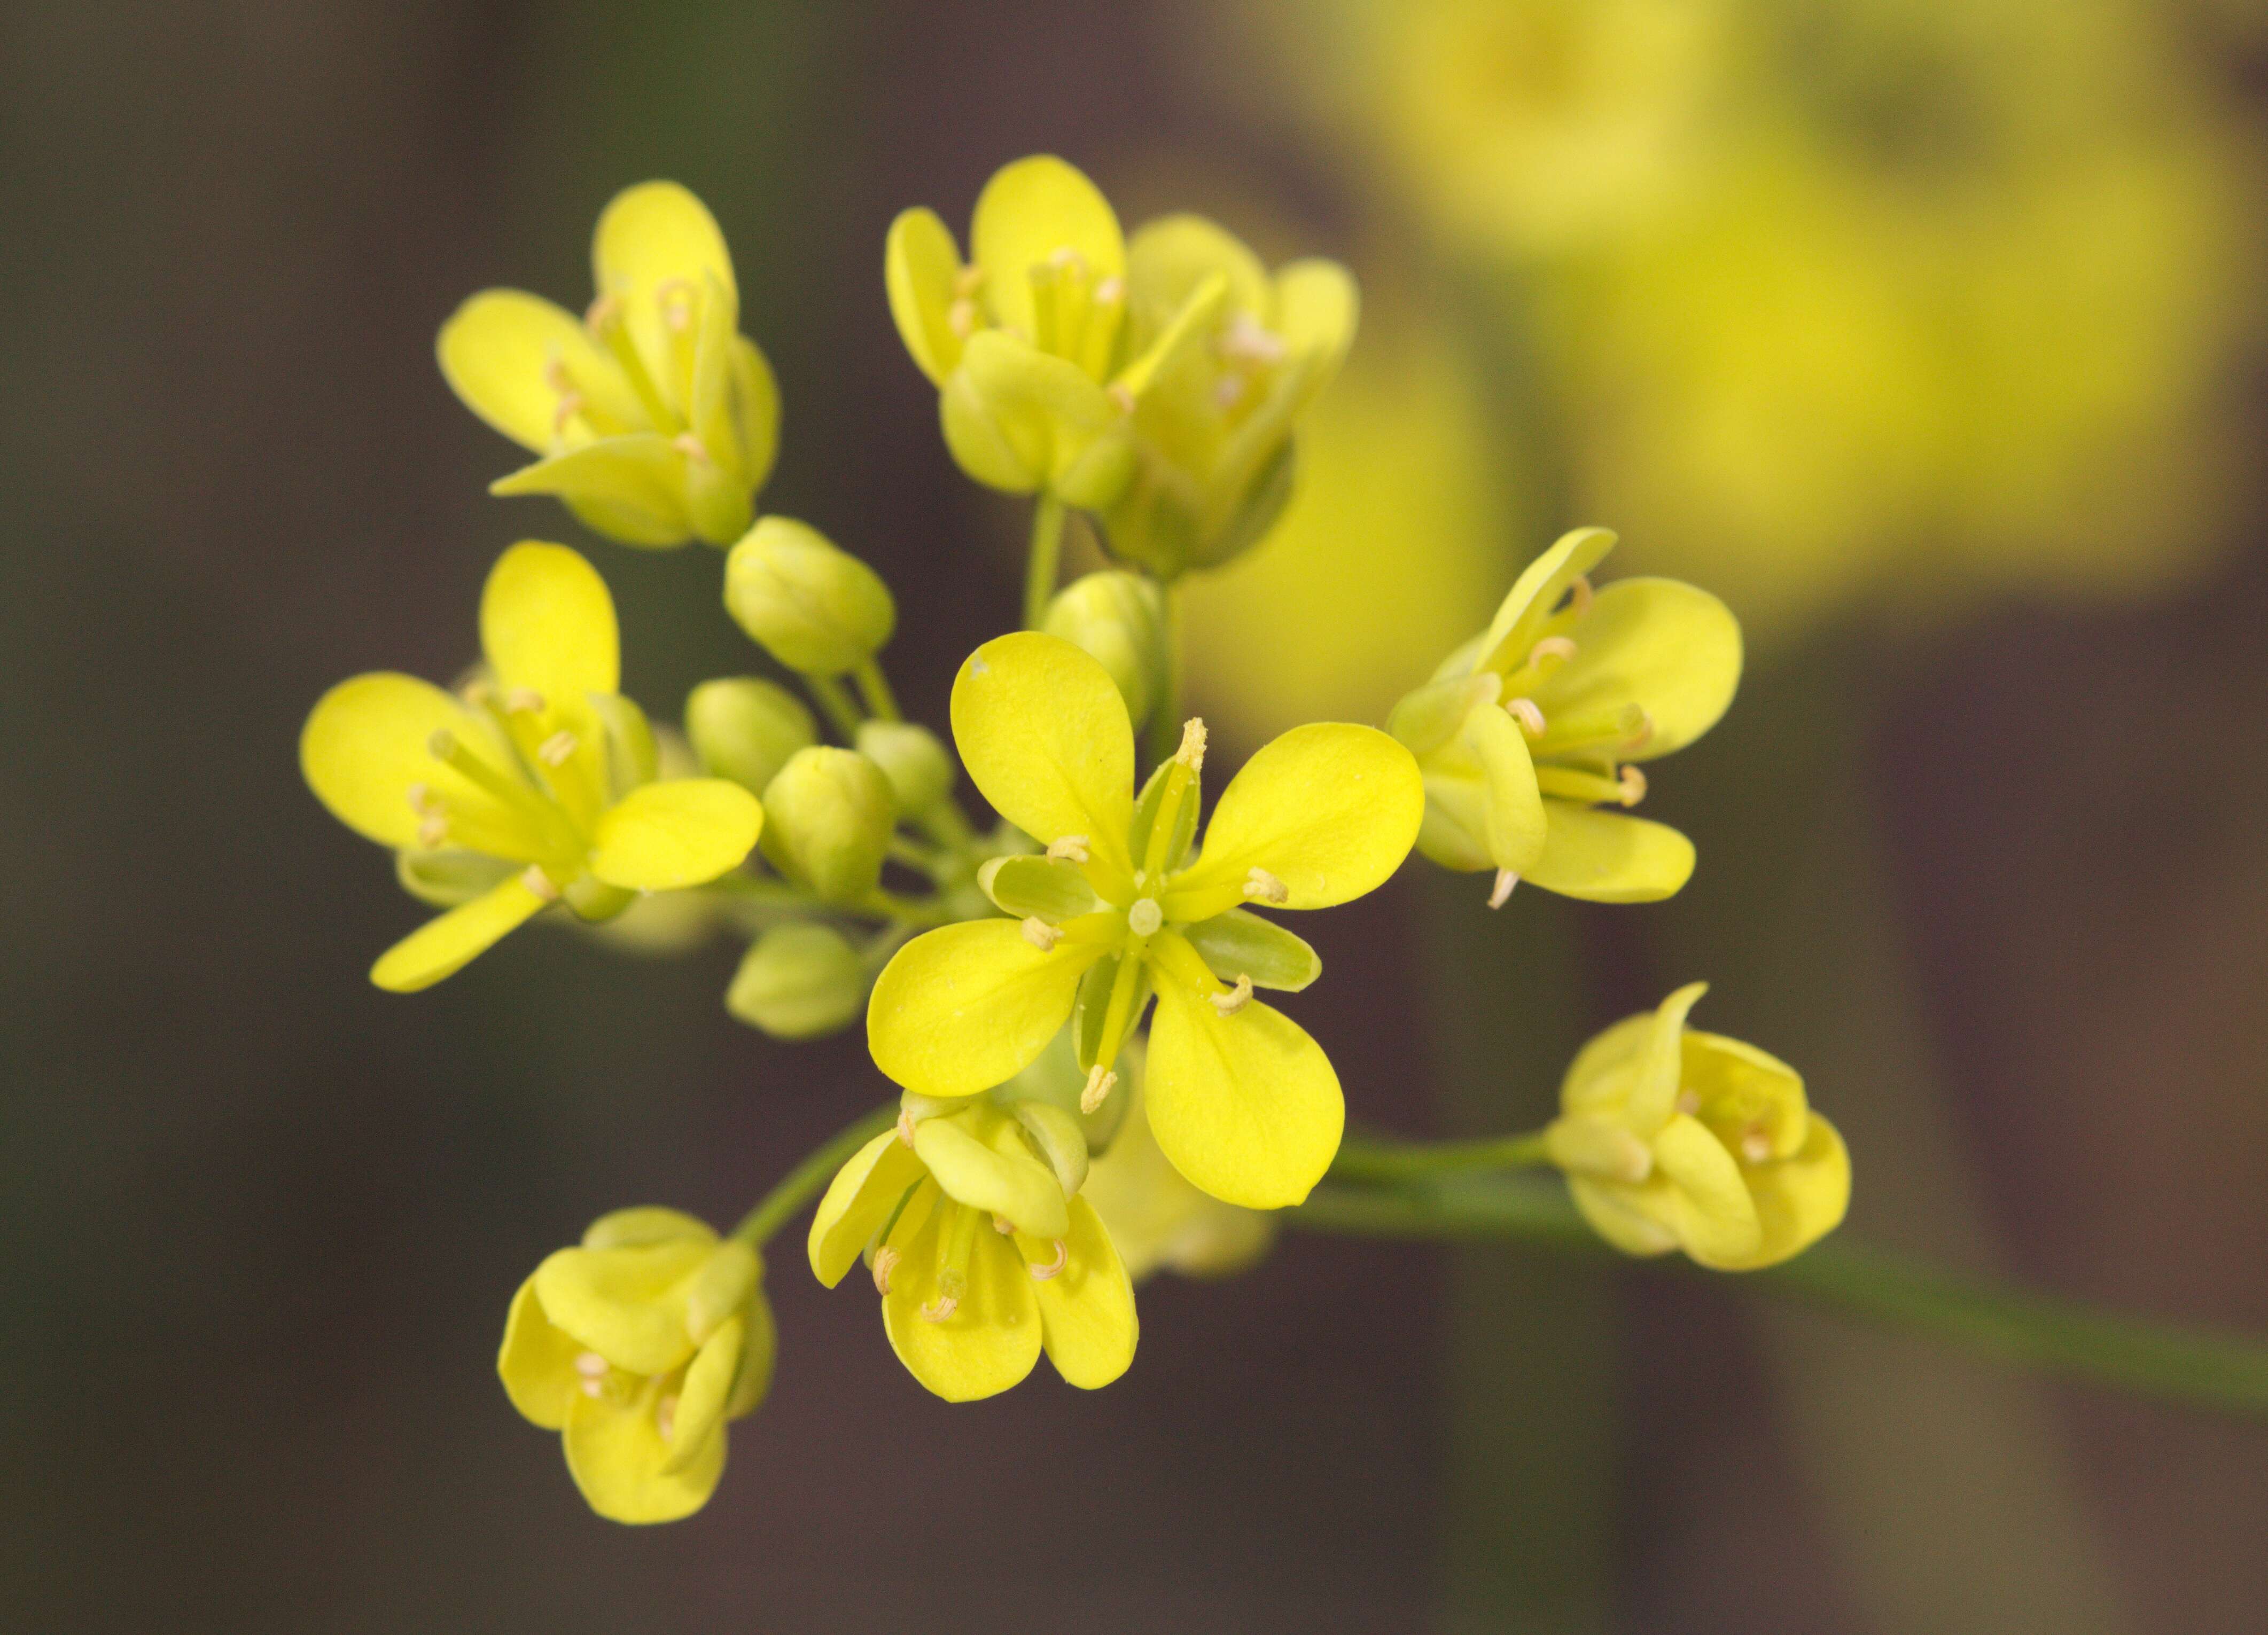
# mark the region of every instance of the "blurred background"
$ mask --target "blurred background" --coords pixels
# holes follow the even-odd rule
[[[618,187],[670,175],[714,208],[786,400],[783,461],[762,503],[814,522],[886,572],[906,609],[891,674],[932,722],[966,649],[1012,622],[1021,516],[959,478],[886,314],[879,262],[890,216],[927,202],[957,225],[998,163],[1054,150],[1094,173],[1130,222],[1172,207],[1217,214],[1270,255],[1336,254],[1364,283],[1364,331],[1303,441],[1304,492],[1277,537],[1192,598],[1196,700],[1234,746],[1312,717],[1373,720],[1487,615],[1520,563],[1575,521],[1622,531],[1615,571],[1669,571],[1725,594],[1749,627],[1751,668],[1727,723],[1659,772],[1647,808],[1697,839],[1700,873],[1670,905],[1590,910],[1525,892],[1490,917],[1479,876],[1408,876],[1317,931],[1336,1001],[1298,1010],[1336,1058],[1358,1119],[1418,1134],[1533,1124],[1582,1037],[1696,975],[1716,983],[1700,1019],[1795,1061],[1857,1155],[1851,1235],[2161,1316],[2268,1331],[2268,370],[2263,370],[2268,14],[2250,0],[1199,0],[885,4],[90,0],[1,16],[0,700],[7,919],[0,1107],[0,1603],[25,1631],[703,1630],[2215,1631],[2268,1626],[2268,1431],[2015,1375],[1698,1280],[1523,1251],[1372,1246],[1292,1235],[1247,1278],[1149,1285],[1136,1370],[1091,1397],[1044,1376],[990,1404],[948,1409],[896,1367],[867,1298],[821,1294],[782,1240],[778,1382],[699,1518],[645,1532],[595,1521],[491,1371],[505,1300],[529,1267],[609,1206],[666,1201],[725,1222],[882,1087],[857,1039],[778,1046],[725,1015],[731,947],[658,962],[533,933],[419,999],[378,993],[364,971],[420,912],[298,783],[295,734],[323,686],[369,667],[448,677],[473,654],[476,589],[503,546],[531,534],[585,546],[622,604],[629,692],[666,715],[698,678],[762,667],[720,612],[716,559],[591,543],[556,506],[483,495],[518,456],[449,398],[431,344],[457,300],[490,283],[585,299],[591,222]]]

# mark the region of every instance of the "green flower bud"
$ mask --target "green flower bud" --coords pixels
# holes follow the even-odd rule
[[[867,989],[866,972],[857,951],[839,932],[824,924],[798,921],[777,925],[766,931],[745,955],[725,995],[726,1009],[738,1019],[778,1038],[802,1039],[833,1032],[854,1020],[864,1004]]]
[[[873,761],[854,751],[814,745],[797,752],[766,788],[762,797],[767,818],[762,833],[763,854],[789,875],[806,882],[827,901],[856,902],[876,888],[895,819],[895,801],[888,779]]]
[[[954,761],[935,734],[916,723],[871,720],[859,727],[856,740],[858,751],[880,766],[889,782],[900,815],[913,816],[926,811],[945,797],[953,786],[955,774]]]
[[[752,678],[727,678],[703,682],[689,694],[685,709],[686,730],[703,770],[729,779],[760,796],[792,755],[819,741],[812,712],[799,700],[776,683]]]
[[[1045,632],[1079,647],[1100,662],[1116,682],[1136,728],[1142,724],[1152,702],[1154,670],[1160,645],[1160,599],[1155,583],[1134,573],[1107,571],[1087,575],[1062,590],[1049,605],[1042,627]]]
[[[873,570],[805,524],[777,516],[764,517],[733,547],[726,563],[725,599],[728,611],[750,636],[790,669],[807,674],[838,676],[869,660],[889,639],[895,627],[895,606],[889,590]]]

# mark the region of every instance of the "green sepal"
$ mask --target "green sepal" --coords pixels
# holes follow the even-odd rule
[[[1194,946],[1215,976],[1233,984],[1239,975],[1248,976],[1255,986],[1290,992],[1300,991],[1314,982],[1322,971],[1320,957],[1303,939],[1273,921],[1237,908],[1205,920],[1181,927],[1181,933]]]
[[[1097,909],[1100,902],[1082,871],[1068,861],[1026,855],[990,859],[980,867],[976,876],[981,888],[997,908],[1020,920],[1035,917],[1055,926]]]
[[[1154,768],[1141,791],[1130,830],[1130,852],[1136,867],[1143,865],[1165,795],[1167,774],[1174,763],[1168,759]],[[1186,861],[1196,834],[1201,803],[1201,774],[1190,774],[1161,867],[1169,872],[1181,869]]]
[[[469,851],[453,849],[437,851],[403,850],[396,853],[395,869],[398,883],[413,897],[437,908],[455,908],[491,891],[520,868],[516,863]]]

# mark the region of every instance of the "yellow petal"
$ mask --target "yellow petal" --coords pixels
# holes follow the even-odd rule
[[[1628,1103],[1657,1020],[1658,1011],[1645,1011],[1624,1018],[1594,1037],[1578,1053],[1565,1073],[1561,1090],[1562,1110],[1571,1114],[1619,1110]]]
[[[1690,876],[1696,858],[1691,842],[1680,832],[1659,823],[1557,800],[1546,799],[1547,832],[1544,848],[1524,878],[1543,890],[1586,900],[1616,903],[1655,902],[1675,894]]]
[[[1091,474],[1085,463],[1098,444],[1116,433],[1123,444],[1123,417],[1103,388],[1072,363],[1044,352],[1011,334],[989,329],[969,338],[954,378],[965,384],[971,400],[982,407],[990,435],[997,433],[1012,449],[1019,470],[1036,475],[1083,509],[1101,509],[1115,502],[1123,479],[1115,484]],[[990,448],[970,451],[988,466],[994,457]],[[967,430],[948,415],[947,434]],[[1120,464],[1131,474],[1131,453]]]
[[[984,273],[983,294],[996,320],[1033,339],[1037,334],[1028,269],[1066,249],[1082,259],[1094,282],[1125,272],[1125,244],[1114,211],[1095,186],[1080,172],[1060,158],[1042,154],[1015,161],[994,174],[977,200],[972,227],[972,257]]]
[[[722,1433],[726,1408],[747,1336],[744,1319],[736,1315],[725,1320],[703,1345],[685,1373],[669,1422],[666,1440],[670,1450],[661,1467],[664,1475],[676,1475],[697,1463],[707,1453],[707,1443]]]
[[[491,803],[470,782],[433,758],[430,746],[435,733],[445,730],[471,744],[485,741],[482,727],[454,696],[421,679],[394,672],[375,672],[355,677],[331,688],[316,704],[303,730],[299,744],[302,773],[313,791],[335,818],[367,838],[396,849],[416,845],[422,819],[410,800],[410,791],[421,783],[444,797]]]
[[[1757,1246],[1749,1256],[1697,1260],[1721,1270],[1748,1270],[1776,1264],[1798,1253],[1839,1224],[1846,1212],[1852,1182],[1848,1155],[1839,1133],[1823,1117],[1810,1115],[1804,1146],[1793,1158],[1749,1168],[1745,1172],[1762,1228]]]
[[[1224,1017],[1202,990],[1161,972],[1158,1009],[1151,1031],[1145,1092],[1152,1133],[1170,1162],[1192,1184],[1222,1200],[1259,1210],[1301,1203],[1328,1168],[1337,1149],[1344,1122],[1344,1097],[1336,1074],[1322,1048],[1292,1020],[1265,1004],[1251,1003]]]
[[[710,1257],[712,1245],[695,1237],[644,1245],[600,1250],[572,1248],[556,1251],[539,1265],[533,1282],[550,1322],[617,1367],[639,1375],[663,1375],[684,1364],[696,1351],[687,1323],[687,1308],[696,1278]]]
[[[1017,922],[1001,919],[961,923],[929,932],[901,948],[878,979],[867,1007],[868,1043],[873,1059],[885,1075],[907,1089],[934,1096],[969,1096],[1006,1081],[1037,1056],[1070,1016],[1080,977],[1107,949],[1101,944],[1066,942],[1046,952],[1027,940]]]
[[[1251,314],[1264,322],[1271,316],[1272,286],[1263,265],[1239,238],[1212,221],[1195,214],[1179,213],[1152,220],[1138,229],[1128,244],[1126,283],[1129,315],[1141,334],[1152,334],[1166,326],[1208,278],[1219,274],[1225,278],[1229,311]]]
[[[766,1397],[776,1369],[777,1345],[777,1323],[769,1301],[759,1288],[743,1315],[747,1327],[740,1361],[725,1408],[727,1420],[745,1417],[755,1411]]]
[[[1674,1188],[1677,1205],[1675,1230],[1687,1252],[1702,1264],[1732,1264],[1754,1254],[1762,1240],[1762,1225],[1740,1165],[1716,1136],[1697,1119],[1683,1113],[1675,1115],[1652,1140],[1660,1173]]]
[[[723,779],[684,779],[646,784],[635,789],[600,816],[588,865],[594,876],[610,884],[640,891],[677,889],[707,883],[738,867],[755,844],[764,818],[761,803],[740,786]]]
[[[1642,1041],[1631,1059],[1624,1118],[1639,1134],[1650,1138],[1666,1125],[1677,1109],[1683,1083],[1685,1023],[1693,1007],[1706,992],[1707,984],[1697,982],[1686,985],[1668,996],[1649,1019]]]
[[[1130,722],[1118,690],[1100,662],[1066,641],[1025,631],[999,638],[981,646],[960,669],[951,697],[951,721],[957,746],[973,783],[1002,817],[1042,842],[1081,835],[1091,855],[1122,875],[1131,875],[1125,841],[1133,810],[1133,744]]]
[[[1189,1276],[1224,1276],[1247,1268],[1264,1252],[1275,1234],[1275,1216],[1225,1204],[1198,1191],[1171,1166],[1157,1146],[1138,1089],[1108,1149],[1096,1155],[1079,1198],[1090,1203],[1102,1221],[1131,1279],[1139,1281],[1163,1266]]]
[[[903,1195],[924,1173],[923,1165],[892,1129],[873,1138],[837,1171],[814,1214],[807,1238],[807,1253],[814,1274],[825,1287],[835,1287],[859,1258],[866,1244]]]
[[[1548,720],[1605,714],[1634,702],[1646,710],[1653,730],[1643,744],[1623,752],[1624,759],[1651,759],[1671,752],[1697,739],[1721,717],[1734,695],[1743,661],[1739,623],[1721,601],[1703,590],[1667,579],[1637,578],[1618,581],[1601,590],[1574,631],[1577,652],[1535,690],[1535,700]]]
[[[547,905],[547,900],[530,891],[522,877],[516,876],[482,896],[430,921],[386,951],[372,968],[371,981],[380,988],[397,993],[416,992],[446,979]]]
[[[902,1252],[882,1303],[886,1331],[896,1356],[924,1387],[948,1402],[982,1399],[1010,1389],[1028,1375],[1042,1348],[1042,1323],[1033,1284],[1014,1246],[983,1221],[977,1225],[964,1289],[951,1314],[933,1321],[922,1309],[937,1309],[941,1249],[959,1206],[934,1209],[912,1235],[893,1243]]]
[[[562,546],[526,540],[505,552],[487,578],[479,618],[483,650],[500,686],[508,690],[526,688],[541,694],[550,707],[580,712],[589,693],[614,693],[619,689],[619,638],[614,604],[603,579],[578,553]]]
[[[1026,1152],[988,1142],[969,1126],[968,1116],[990,1112],[995,1121],[1005,1119],[992,1108],[977,1108],[966,1114],[924,1119],[916,1125],[914,1151],[950,1199],[988,1214],[1004,1217],[1025,1232],[1048,1238],[1061,1236],[1068,1228],[1064,1191],[1053,1171]]]
[[[1276,327],[1292,353],[1309,357],[1308,371],[1301,385],[1302,399],[1311,401],[1333,379],[1354,338],[1359,311],[1359,291],[1350,272],[1337,262],[1315,258],[1295,262],[1282,269],[1276,280]]]
[[[616,379],[616,365],[591,341],[579,319],[550,302],[517,290],[491,290],[473,296],[442,326],[436,351],[446,380],[463,402],[490,425],[526,448],[541,452],[555,447],[562,395],[553,382],[554,364],[563,365],[584,389]]]
[[[1403,746],[1374,728],[1341,723],[1314,723],[1285,733],[1255,754],[1226,788],[1208,827],[1198,861],[1174,880],[1164,904],[1169,919],[1198,920],[1241,905],[1256,867],[1282,882],[1290,895],[1279,906],[1299,909],[1327,907],[1367,893],[1389,877],[1414,845],[1425,810],[1425,787],[1416,761]]]
[[[659,379],[667,376],[657,364],[670,355],[657,293],[664,284],[681,280],[698,291],[713,276],[726,291],[738,293],[729,252],[713,216],[695,194],[674,182],[655,181],[635,186],[616,195],[603,210],[594,233],[593,253],[595,285],[600,294],[615,296],[624,301],[623,316],[637,348]]]
[[[506,1326],[497,1360],[497,1373],[514,1407],[534,1425],[554,1431],[563,1427],[582,1381],[573,1364],[585,1347],[549,1322],[536,1294],[533,1275],[520,1285],[509,1308]]]
[[[1480,769],[1483,793],[1481,833],[1491,866],[1523,876],[1531,872],[1547,841],[1547,825],[1543,801],[1523,730],[1508,713],[1491,704],[1470,711],[1460,734],[1462,744]]]
[[[932,210],[921,207],[904,210],[893,221],[885,242],[885,279],[890,309],[901,337],[914,360],[933,384],[941,386],[960,359],[963,339],[954,332],[949,317],[962,263],[951,231]]]
[[[978,393],[967,371],[958,368],[946,378],[939,400],[940,428],[949,452],[961,469],[975,481],[1006,493],[1028,494],[1044,484],[1049,463],[1049,444],[1039,429],[1020,425],[1011,427]]]
[[[1058,1242],[1065,1257],[1060,1271],[1035,1283],[1046,1353],[1061,1377],[1076,1388],[1094,1389],[1114,1382],[1130,1367],[1139,1333],[1130,1278],[1094,1208],[1082,1197],[1070,1199],[1068,1230],[1055,1241],[1020,1235],[1017,1247],[1027,1263],[1043,1269],[1052,1263]]]
[[[666,437],[653,432],[602,438],[530,465],[490,484],[490,493],[503,496],[544,494],[559,495],[590,526],[621,543],[664,548],[683,543],[695,532],[685,480],[685,455]]]
[[[1786,1063],[1749,1044],[1721,1035],[1689,1030],[1682,1039],[1680,1085],[1699,1101],[1698,1117],[1736,1150],[1748,1140],[1761,1133],[1770,1144],[1770,1159],[1793,1159],[1806,1143],[1810,1118],[1801,1076]]]
[[[1474,668],[1504,671],[1521,664],[1539,637],[1543,625],[1575,577],[1588,574],[1614,547],[1617,537],[1609,530],[1582,527],[1565,533],[1523,571],[1500,606],[1476,651]]]
[[[745,336],[735,336],[732,355],[734,413],[738,423],[743,474],[751,490],[762,488],[770,473],[777,451],[781,414],[780,395],[774,371],[762,350]]]
[[[637,1206],[612,1211],[594,1220],[585,1229],[580,1243],[583,1248],[598,1249],[642,1246],[688,1237],[714,1245],[719,1236],[708,1223],[687,1213],[666,1206]]]
[[[1660,1183],[1640,1188],[1570,1176],[1568,1182],[1571,1196],[1590,1225],[1610,1244],[1623,1252],[1639,1257],[1660,1256],[1678,1247],[1678,1235],[1647,1206],[1666,1207],[1670,1195]]]
[[[651,1379],[622,1402],[609,1393],[598,1398],[577,1396],[563,1436],[569,1471],[593,1512],[609,1520],[631,1524],[659,1523],[681,1519],[702,1508],[716,1488],[725,1464],[727,1441],[721,1427],[705,1439],[697,1456],[685,1469],[667,1472],[672,1447],[660,1434],[657,1416],[666,1382]]]

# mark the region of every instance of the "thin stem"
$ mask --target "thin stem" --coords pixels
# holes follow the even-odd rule
[[[1153,665],[1157,693],[1147,724],[1145,745],[1151,765],[1161,765],[1176,752],[1182,737],[1181,671],[1179,612],[1176,587],[1174,581],[1157,582],[1159,599],[1158,642]]]
[[[857,667],[854,676],[869,712],[874,716],[887,722],[898,722],[903,719],[892,691],[877,659],[870,658]]]
[[[814,699],[841,736],[847,741],[854,741],[858,729],[865,719],[865,714],[836,678],[806,673],[801,678]]]
[[[1345,1138],[1331,1167],[1332,1176],[1347,1180],[1388,1182],[1475,1169],[1497,1169],[1550,1165],[1544,1135],[1541,1131],[1521,1135],[1457,1141],[1412,1143],[1377,1141],[1351,1135]]]
[[[945,905],[938,899],[911,898],[877,888],[855,905],[855,912],[913,925],[932,927],[944,923],[949,915]]]
[[[787,882],[733,871],[708,883],[703,889],[750,903],[786,907],[819,907],[819,900],[809,891]]]
[[[2148,1397],[2268,1419],[2268,1342],[2221,1331],[2152,1322],[1955,1274],[1860,1245],[1830,1239],[1778,1267],[1744,1275],[1743,1282],[1768,1292],[1809,1299],[1859,1316],[1941,1339],[1974,1353],[2126,1389]],[[1512,1239],[1592,1255],[1611,1255],[1559,1189],[1515,1178],[1467,1176],[1423,1185],[1392,1188],[1326,1184],[1284,1218],[1307,1229],[1351,1235],[1426,1240]]]
[[[901,833],[893,833],[887,844],[887,857],[925,874],[934,881],[941,872],[943,860],[937,852]]]
[[[1035,506],[1028,551],[1024,596],[1024,626],[1029,630],[1040,629],[1057,587],[1066,510],[1062,501],[1052,493],[1042,491]]]
[[[836,1169],[870,1140],[892,1125],[899,1111],[895,1100],[871,1112],[838,1133],[791,1170],[735,1227],[730,1235],[758,1249],[820,1191]]]

